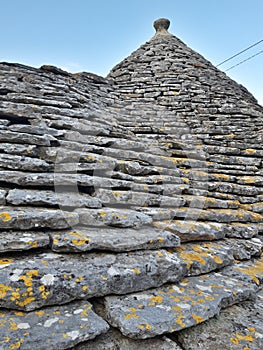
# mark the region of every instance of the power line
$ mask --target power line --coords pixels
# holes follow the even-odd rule
[[[245,52],[253,47],[254,47],[262,42],[263,42],[263,39],[259,41],[250,46],[234,55],[218,64],[216,67],[218,67],[223,64],[227,62],[236,57]]]
[[[262,52],[263,54],[263,50],[261,50],[261,51],[255,54],[240,62],[236,64],[225,70],[225,72],[226,72],[238,66],[251,59],[261,54]]]

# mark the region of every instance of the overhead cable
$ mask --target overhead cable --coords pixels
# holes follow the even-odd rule
[[[254,47],[261,43],[262,41],[263,43],[263,39],[259,41],[250,46],[234,55],[228,58],[217,65],[215,66],[218,67],[231,60],[236,57],[245,52],[253,47]]]
[[[263,53],[263,50],[261,50],[261,51],[255,54],[240,62],[236,64],[225,70],[225,72],[230,70],[238,66],[251,59]]]

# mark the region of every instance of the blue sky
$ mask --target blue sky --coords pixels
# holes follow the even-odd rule
[[[170,32],[177,36],[189,46],[203,55],[215,65],[229,57],[263,38],[263,0],[257,0],[0,0],[0,61],[17,62],[38,67],[44,64],[51,64],[68,70],[72,72],[86,71],[105,76],[111,68],[154,35],[152,24],[155,19],[162,17],[170,18],[171,23]],[[263,105],[263,53],[253,59],[231,70],[227,74],[234,79],[248,88]],[[240,61],[262,50],[263,42],[261,44],[219,68],[223,70]]]

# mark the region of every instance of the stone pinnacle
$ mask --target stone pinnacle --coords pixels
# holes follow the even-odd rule
[[[168,19],[164,18],[161,18],[154,21],[153,25],[157,33],[160,32],[167,32],[168,29],[170,25],[170,21]]]

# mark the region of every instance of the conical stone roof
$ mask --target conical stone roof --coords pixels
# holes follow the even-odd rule
[[[169,20],[161,19],[155,22],[156,35],[112,70],[106,79],[90,73],[71,74],[52,66],[44,66],[39,69],[8,63],[0,63],[0,202],[0,254],[0,349],[102,349],[216,349],[261,349],[263,344],[262,295],[263,272],[262,249],[263,218],[262,129],[263,110],[250,93],[168,32]]]

